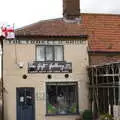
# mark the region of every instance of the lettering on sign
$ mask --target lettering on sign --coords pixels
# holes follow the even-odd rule
[[[7,43],[12,44],[16,44],[14,43],[21,44],[30,44],[43,45],[65,45],[78,44],[86,44],[87,41],[83,39],[77,40],[17,40],[13,39],[15,40],[6,40]]]
[[[45,62],[35,61],[31,63],[28,63],[28,73],[71,73],[72,71],[72,63],[62,62]]]

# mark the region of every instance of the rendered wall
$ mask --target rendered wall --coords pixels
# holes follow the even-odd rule
[[[64,45],[64,60],[68,62],[72,62],[72,73],[69,73],[70,77],[66,79],[65,76],[64,78],[65,73],[52,73],[52,79],[49,80],[47,77],[48,73],[43,73],[45,74],[40,73],[28,74],[27,70],[28,64],[28,62],[31,62],[35,60],[35,44],[11,44],[4,42],[3,49],[4,49],[3,58],[4,59],[3,64],[3,71],[4,77],[3,75],[4,81],[4,114],[5,120],[16,120],[16,88],[19,87],[34,87],[35,89],[35,120],[45,120],[43,119],[50,120],[74,120],[78,116],[73,115],[67,116],[45,116],[46,112],[46,102],[45,98],[46,92],[45,88],[46,82],[50,81],[51,82],[59,82],[57,81],[64,82],[76,81],[78,82],[79,110],[80,112],[88,108],[88,93],[87,84],[88,78],[87,74],[88,58],[87,45],[88,47],[87,41],[84,41],[82,44]],[[24,62],[24,68],[20,69],[17,64],[20,62]],[[21,75],[25,74],[28,76],[27,79],[23,79]]]

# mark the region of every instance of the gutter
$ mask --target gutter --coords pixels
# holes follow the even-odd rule
[[[120,51],[90,51],[89,49],[88,53],[91,54],[98,54],[96,53],[101,54],[120,54]]]
[[[19,38],[20,37],[37,37],[50,38],[86,38],[84,39],[88,38],[88,35],[81,35],[83,34],[79,35],[39,35],[25,34],[26,35],[20,34],[22,35],[19,34],[15,36]]]

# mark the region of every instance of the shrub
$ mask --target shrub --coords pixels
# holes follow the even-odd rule
[[[112,115],[111,115],[107,113],[102,115],[101,114],[100,120],[113,120]]]
[[[83,120],[93,120],[93,118],[92,111],[90,110],[85,110],[83,113]]]

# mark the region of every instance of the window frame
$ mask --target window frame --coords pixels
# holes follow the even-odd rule
[[[79,109],[79,101],[78,88],[78,82],[51,82],[46,82],[46,87],[45,85],[46,89],[46,92],[45,90],[46,93],[45,92],[46,95],[46,116],[59,116],[72,115],[79,115],[80,114]],[[49,83],[55,84],[58,85],[61,83],[64,84],[66,84],[67,87],[67,83],[70,84],[71,84],[72,87],[72,83],[75,84],[76,88],[76,92],[77,98],[76,97],[77,103],[77,112],[76,113],[72,113],[60,114],[55,113],[57,114],[50,114],[48,113],[47,104],[47,85],[49,85]]]
[[[35,54],[35,60],[38,61],[37,58],[37,47],[44,46],[45,48],[44,47],[44,51],[45,59],[44,57],[45,60],[43,61],[39,61],[42,62],[60,62],[64,61],[64,50],[64,45],[36,45]],[[57,46],[61,46],[62,48],[62,58],[63,60],[61,61],[56,61],[55,58],[55,47]],[[49,46],[52,46],[53,58],[53,60],[52,61],[50,60],[46,60],[46,48],[47,47]]]

